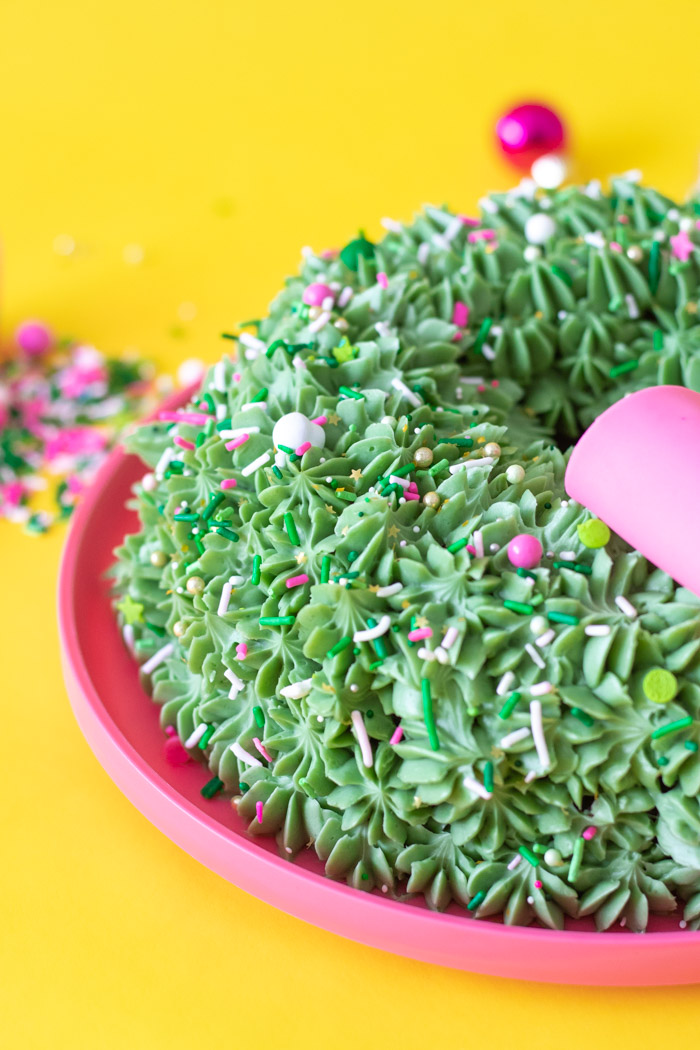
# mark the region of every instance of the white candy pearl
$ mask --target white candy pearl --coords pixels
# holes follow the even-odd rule
[[[542,213],[536,213],[527,219],[524,230],[526,239],[530,244],[541,245],[546,243],[556,232],[556,223],[551,217]]]
[[[314,447],[323,448],[325,444],[325,436],[322,427],[311,422],[306,416],[299,412],[293,412],[284,415],[278,420],[273,429],[273,441],[276,446],[283,445],[296,449],[308,440]]]
[[[679,222],[679,229],[685,232],[690,232],[695,226],[695,220],[689,217],[682,217]]]
[[[556,189],[564,182],[568,172],[568,166],[564,158],[556,154],[548,154],[538,158],[532,165],[531,170],[532,177],[538,187],[545,189]]]
[[[544,861],[548,866],[557,867],[562,865],[563,861],[561,854],[557,849],[551,848],[546,851],[544,855]]]
[[[508,467],[506,471],[506,480],[511,484],[518,484],[525,478],[525,470],[521,465],[515,464]]]
[[[541,250],[534,245],[529,245],[524,249],[523,254],[524,260],[530,263],[534,262],[541,257]]]
[[[154,473],[148,473],[143,476],[141,483],[144,490],[148,492],[154,491],[157,487],[158,483]]]
[[[635,263],[640,263],[644,257],[643,249],[638,245],[633,245],[628,248],[626,253],[628,258]]]
[[[548,627],[548,622],[544,616],[534,616],[530,622],[530,629],[533,634],[538,636],[544,632]]]
[[[501,454],[501,447],[498,443],[494,442],[488,442],[484,447],[484,454],[489,457],[498,458]]]

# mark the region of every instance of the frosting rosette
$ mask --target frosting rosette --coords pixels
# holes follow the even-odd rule
[[[299,276],[290,278],[265,317],[237,334],[235,351],[209,370],[191,403],[138,428],[127,442],[147,468],[133,495],[141,526],[115,553],[115,608],[165,727],[210,768],[203,794],[228,793],[252,835],[274,835],[284,857],[313,848],[330,876],[401,898],[421,893],[433,909],[455,902],[471,915],[562,928],[567,917],[593,915],[599,930],[621,923],[641,932],[652,912],[667,913],[685,900],[685,923],[700,922],[700,598],[677,585],[565,495],[563,480],[570,443],[604,407],[638,387],[672,381],[700,390],[696,203],[679,205],[623,176],[605,194],[597,184],[545,193],[528,184],[484,200],[480,219],[429,206],[410,224],[389,223],[379,244],[360,235],[338,253],[306,254]],[[542,554],[525,565],[508,546],[517,537]]]

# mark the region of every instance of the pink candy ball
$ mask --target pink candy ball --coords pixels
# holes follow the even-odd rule
[[[555,153],[561,149],[565,140],[565,130],[562,121],[555,111],[544,105],[536,103],[525,103],[515,107],[503,115],[496,124],[496,134],[501,150],[512,163],[520,169],[528,171],[535,160],[546,154]]]
[[[334,298],[333,290],[326,284],[322,283],[312,283],[304,290],[302,298],[303,303],[309,306],[321,306],[324,300],[329,297]]]
[[[543,553],[542,543],[535,536],[528,534],[518,534],[510,541],[507,548],[508,557],[511,563],[518,568],[531,569],[538,565]]]
[[[16,331],[16,341],[19,348],[29,357],[39,356],[45,353],[52,345],[53,337],[49,328],[41,322],[29,320],[21,324]]]

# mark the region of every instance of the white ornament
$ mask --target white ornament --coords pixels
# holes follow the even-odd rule
[[[548,866],[557,867],[562,865],[563,861],[561,854],[557,849],[552,848],[547,850],[544,855],[544,861]]]
[[[540,188],[551,190],[558,188],[564,181],[568,172],[568,165],[562,156],[555,154],[547,154],[534,161],[531,168],[532,178]]]
[[[521,465],[513,464],[506,469],[506,480],[511,484],[518,484],[525,478],[525,470]]]
[[[526,239],[530,244],[543,245],[556,233],[556,225],[554,221],[551,217],[540,212],[536,213],[529,217],[525,224],[524,230]]]
[[[541,616],[534,616],[530,623],[530,630],[535,635],[539,635],[546,630],[549,625],[545,617]]]
[[[306,416],[299,412],[294,412],[283,415],[276,423],[273,429],[273,441],[276,446],[284,445],[295,450],[307,441],[316,447],[323,448],[325,444],[325,435],[322,427],[312,422]]]

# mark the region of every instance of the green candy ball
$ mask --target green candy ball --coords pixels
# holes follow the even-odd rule
[[[678,683],[676,677],[670,672],[661,668],[656,668],[646,674],[643,681],[643,689],[645,694],[650,701],[661,704],[670,702],[675,696],[678,690]]]
[[[599,519],[593,518],[577,526],[578,536],[583,545],[592,549],[603,547],[608,543],[611,533],[607,525]]]

